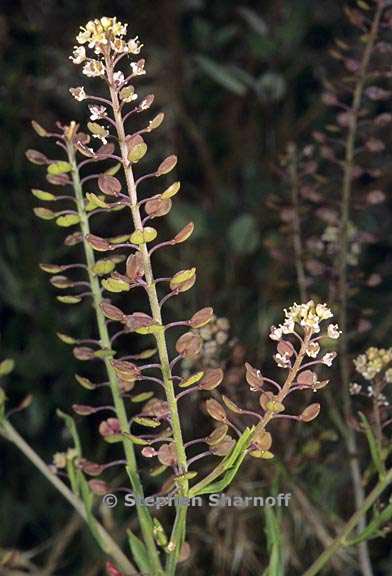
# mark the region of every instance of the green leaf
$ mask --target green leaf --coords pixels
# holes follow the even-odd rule
[[[15,363],[13,359],[4,359],[0,364],[0,377],[6,376],[11,373],[14,369]]]
[[[231,92],[236,94],[239,96],[244,96],[247,91],[247,87],[239,80],[232,73],[228,67],[219,64],[208,58],[199,55],[196,59],[201,69],[213,80]]]
[[[265,529],[267,537],[267,543],[269,554],[269,564],[265,572],[265,576],[284,576],[283,561],[283,552],[282,548],[283,544],[281,534],[282,532],[279,520],[278,513],[271,507],[266,506],[263,510],[266,525]]]
[[[146,548],[143,542],[135,535],[134,535],[129,528],[127,531],[129,545],[135,562],[139,569],[142,574],[152,574],[152,569],[150,565],[148,556]]]
[[[239,254],[251,254],[259,247],[259,231],[255,217],[251,214],[243,214],[236,219],[230,226],[228,230],[228,239],[234,251]]]
[[[78,214],[66,214],[68,215],[63,215],[58,217],[56,220],[56,224],[61,227],[69,227],[77,224],[80,223],[80,218]]]
[[[59,162],[52,163],[49,165],[47,170],[48,174],[53,175],[59,175],[73,171],[72,170],[72,165],[69,163],[65,161],[57,161]]]

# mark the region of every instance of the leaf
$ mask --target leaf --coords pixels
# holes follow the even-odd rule
[[[198,64],[205,74],[221,86],[233,93],[239,96],[244,96],[247,91],[247,87],[233,75],[227,67],[219,64],[208,58],[199,55],[196,59]]]
[[[4,359],[0,364],[0,377],[3,377],[8,375],[14,370],[15,364],[14,360],[12,359]]]
[[[72,170],[72,166],[69,162],[63,161],[59,161],[57,162],[51,163],[48,167],[47,171],[49,175],[55,176],[71,172]]]
[[[233,250],[239,254],[251,254],[259,247],[259,233],[257,223],[255,217],[251,214],[243,214],[236,219],[230,226],[228,230],[228,239]]]
[[[148,556],[146,548],[143,542],[129,529],[127,531],[128,540],[132,555],[139,569],[142,574],[152,574],[152,569],[150,565]]]
[[[80,218],[78,214],[66,214],[68,215],[59,216],[56,220],[56,224],[61,227],[69,227],[77,224],[80,223]]]

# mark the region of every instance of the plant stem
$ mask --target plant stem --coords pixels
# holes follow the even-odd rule
[[[166,338],[164,332],[160,332],[154,335],[157,347],[167,403],[169,408],[178,468],[183,474],[187,469],[187,461],[173,381],[171,371]],[[118,95],[113,82],[113,67],[109,57],[106,57],[109,87],[117,133],[121,153],[123,168],[126,180],[128,192],[131,202],[131,210],[133,223],[135,230],[143,230],[143,226],[138,202],[136,186],[131,163],[128,159],[128,151],[124,126]],[[145,243],[140,246],[140,251],[142,255],[147,292],[152,316],[157,323],[162,324],[162,317],[149,252]],[[172,542],[174,546],[173,556],[176,563],[179,552],[179,540],[184,538],[175,530],[172,535],[177,539]],[[178,483],[180,496],[187,496],[188,490],[188,480],[182,478]],[[180,511],[185,507],[178,507],[177,513],[181,518],[180,527],[185,533],[185,520],[186,510]]]
[[[52,473],[47,465],[13,427],[9,422],[5,421],[0,426],[0,434],[6,439],[16,446],[47,479],[63,496],[73,507],[80,516],[87,522],[87,517],[84,506],[81,500],[75,496],[71,490],[54,474]],[[134,567],[110,535],[98,521],[94,519],[96,529],[99,534],[103,547],[104,552],[113,558],[113,559],[126,576],[136,576],[138,573]]]
[[[379,1],[368,37],[361,64],[359,75],[354,91],[350,114],[350,122],[346,142],[342,191],[339,239],[340,243],[339,266],[339,297],[340,301],[339,316],[339,322],[342,333],[339,344],[340,350],[340,369],[343,386],[343,410],[346,422],[350,419],[351,411],[351,399],[349,391],[349,380],[350,376],[348,352],[347,331],[348,285],[347,275],[348,232],[354,163],[356,138],[358,125],[358,117],[361,105],[371,56],[376,40],[383,8],[382,2]],[[345,439],[350,458],[350,464],[356,508],[360,509],[364,501],[364,492],[361,479],[361,472],[358,457],[358,450],[355,432],[349,427]],[[363,542],[359,547],[359,557],[363,576],[373,576],[367,544]],[[361,516],[359,523],[359,531],[363,530],[366,523],[365,517]]]
[[[293,228],[293,242],[297,280],[301,302],[307,302],[307,296],[306,279],[303,261],[303,251],[300,216],[299,211],[299,186],[298,169],[296,145],[294,143],[290,143],[288,147],[288,159],[289,165],[288,165],[290,181],[293,210],[293,220],[292,224]]]
[[[92,271],[95,264],[95,256],[93,250],[86,240],[86,236],[90,233],[89,222],[84,206],[84,201],[79,171],[77,166],[74,147],[71,143],[67,142],[68,157],[73,169],[72,173],[73,183],[82,233],[89,278],[101,345],[104,349],[111,350],[110,338],[104,315],[100,307],[102,300],[101,287],[97,277]],[[137,503],[137,512],[143,536],[148,552],[151,564],[157,575],[161,573],[161,567],[159,555],[153,535],[153,527],[150,512],[146,506]],[[109,381],[114,405],[122,432],[129,432],[128,418],[124,402],[121,396],[117,378],[109,358],[105,358],[104,361]],[[135,496],[143,498],[144,493],[138,470],[134,447],[132,443],[127,440],[123,442],[123,446],[127,462],[127,470]]]
[[[386,487],[392,483],[392,469],[385,476],[381,478],[377,484],[366,498],[359,509],[354,513],[339,535],[333,542],[319,557],[309,569],[305,572],[303,576],[314,576],[319,573],[322,568],[329,562],[339,549],[349,544],[346,540],[350,534],[359,524],[361,520],[366,514],[371,507],[377,500]]]

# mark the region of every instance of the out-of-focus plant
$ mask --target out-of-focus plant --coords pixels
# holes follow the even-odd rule
[[[63,293],[56,298],[62,303],[71,306],[86,302],[93,303],[99,337],[86,339],[59,333],[59,339],[73,347],[74,357],[84,362],[101,361],[105,369],[104,380],[98,383],[83,375],[76,375],[76,381],[95,398],[91,404],[73,403],[73,410],[77,416],[85,417],[103,413],[111,415],[99,423],[99,434],[108,444],[121,444],[122,456],[102,464],[84,457],[74,418],[61,412],[75,445],[67,451],[55,454],[53,466],[50,471],[15,432],[4,413],[1,432],[27,455],[84,517],[102,550],[114,559],[106,568],[108,574],[133,574],[137,571],[103,530],[94,515],[94,496],[120,491],[131,492],[135,496],[141,539],[128,529],[129,543],[134,561],[142,573],[173,575],[185,549],[187,506],[178,499],[175,518],[170,533],[141,501],[144,495],[136,453],[139,449],[142,457],[157,460],[157,471],[166,474],[159,493],[186,498],[221,491],[229,486],[246,456],[267,460],[273,458],[271,433],[266,429],[272,421],[284,419],[307,423],[319,416],[320,404],[311,402],[298,414],[287,412],[291,393],[302,391],[317,391],[329,383],[317,375],[315,367],[332,365],[336,352],[321,353],[323,338],[338,339],[341,333],[337,325],[330,322],[322,332],[320,325],[333,317],[329,306],[311,301],[286,309],[284,323],[271,329],[270,336],[277,346],[274,358],[283,375],[280,381],[269,378],[248,364],[246,368],[246,379],[255,398],[255,409],[244,409],[224,395],[204,400],[203,407],[216,424],[209,436],[185,441],[180,418],[187,418],[186,397],[192,393],[216,391],[225,376],[220,368],[206,368],[186,376],[175,373],[181,361],[199,357],[203,342],[199,332],[213,320],[213,308],[202,308],[186,320],[166,321],[165,302],[190,290],[196,281],[196,268],[184,269],[164,277],[154,277],[152,261],[155,253],[185,242],[194,231],[191,221],[170,240],[157,241],[158,233],[150,222],[169,214],[174,196],[180,191],[180,182],[172,183],[162,192],[140,197],[146,182],[157,182],[175,169],[178,159],[173,155],[166,158],[151,173],[139,174],[139,166],[147,152],[146,137],[161,125],[165,116],[160,112],[147,123],[137,128],[138,116],[152,106],[155,97],[147,95],[139,99],[132,81],[145,74],[144,60],[136,58],[129,64],[128,57],[139,56],[142,46],[137,37],[126,41],[127,26],[112,17],[91,21],[79,33],[72,59],[75,64],[82,65],[85,76],[101,79],[107,88],[107,95],[92,95],[83,85],[70,90],[77,101],[89,101],[90,121],[86,135],[75,122],[48,131],[36,122],[32,124],[38,136],[55,141],[64,156],[53,158],[35,150],[27,151],[29,161],[47,167],[47,181],[62,192],[33,189],[33,195],[42,202],[61,206],[56,210],[40,205],[34,212],[40,219],[53,221],[61,228],[78,227],[64,239],[66,247],[82,246],[85,259],[58,264],[42,264],[41,268],[51,276],[51,284]],[[103,215],[114,215],[119,212],[130,214],[131,228],[119,235],[104,237],[99,233]],[[119,340],[137,334],[152,339],[152,345],[141,352],[122,355],[118,350]],[[118,305],[111,302],[110,294],[142,292],[146,297],[147,311],[130,311],[127,299]],[[125,470],[131,486],[114,486],[99,477],[113,469]],[[207,457],[220,458],[201,479],[193,464]],[[187,330],[179,337],[172,338],[171,334],[178,329]],[[72,493],[58,477],[63,476],[68,480]],[[136,124],[129,134],[127,126],[132,119]],[[96,150],[91,144],[97,140],[102,143]]]

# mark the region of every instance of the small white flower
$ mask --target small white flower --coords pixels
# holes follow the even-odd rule
[[[144,68],[144,60],[141,60],[135,63],[131,63],[131,68],[133,76],[139,76],[147,74]]]
[[[97,60],[89,60],[85,65],[83,68],[83,74],[84,74],[89,77],[96,77],[103,76],[105,73],[105,67],[102,62],[101,62]]]
[[[123,72],[119,71],[118,71],[113,74],[113,78],[114,84],[118,87],[122,86],[125,82],[125,78]]]
[[[387,383],[391,383],[392,381],[392,368],[390,368],[386,370],[385,375],[385,379]]]
[[[136,55],[140,53],[141,49],[144,45],[139,42],[138,36],[136,36],[136,37],[128,41],[128,45],[127,43],[129,53],[134,54]]]
[[[279,367],[284,368],[291,368],[291,362],[289,357],[287,353],[283,353],[283,354],[278,353],[274,355],[274,359]]]
[[[306,351],[307,356],[311,357],[312,358],[317,358],[318,355],[320,351],[320,346],[318,342],[311,341],[308,345]]]
[[[316,313],[320,319],[322,321],[330,318],[334,316],[333,315],[331,311],[326,304],[317,304],[316,309]]]
[[[90,115],[90,119],[93,121],[102,119],[106,117],[107,116],[106,107],[98,105],[89,105]]]
[[[282,337],[282,329],[281,327],[271,326],[270,333],[269,337],[273,340],[279,341]]]
[[[70,88],[69,90],[71,94],[77,101],[81,101],[85,100],[87,96],[86,95],[84,87],[78,87],[74,88]]]
[[[331,353],[327,353],[321,358],[322,363],[330,367],[330,365],[331,367],[334,359],[335,359],[336,355],[336,353],[334,352],[329,352]]]
[[[327,330],[328,337],[332,338],[333,339],[337,339],[339,338],[341,333],[342,333],[339,329],[338,325],[336,324],[329,324]]]
[[[367,388],[367,395],[370,397],[374,396],[374,391],[372,386],[370,385],[368,385]]]
[[[70,56],[70,60],[75,64],[80,64],[86,60],[86,51],[84,47],[82,46],[78,46],[80,47],[75,46],[74,49],[73,54],[74,55]]]
[[[362,388],[363,387],[359,384],[354,382],[355,383],[351,383],[349,387],[349,391],[351,395],[357,395],[361,392]]]

